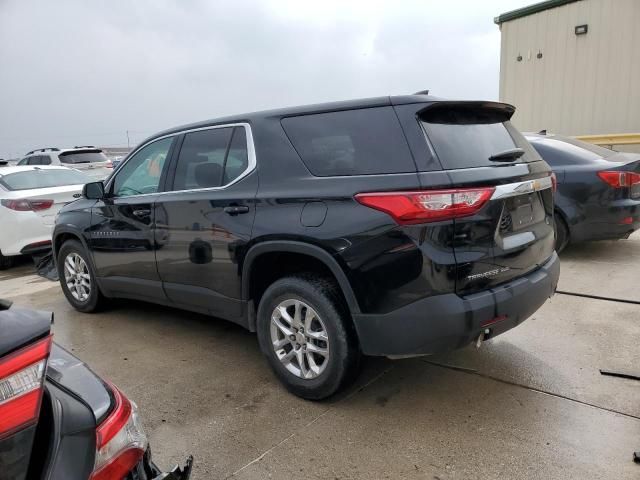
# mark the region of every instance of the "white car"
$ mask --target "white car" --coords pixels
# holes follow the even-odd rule
[[[92,181],[88,176],[77,170],[64,167],[42,166],[5,166],[0,169],[0,224],[2,231],[0,235],[0,269],[5,269],[11,266],[13,256],[34,253],[51,248],[51,234],[57,213],[62,206],[76,199],[81,193],[84,184]]]
[[[113,171],[113,163],[106,156],[101,149],[91,146],[75,146],[77,147],[63,149],[52,147],[33,150],[27,153],[18,163],[19,166],[27,165],[48,166],[64,166],[76,169],[82,171],[91,177],[93,181],[105,180]]]

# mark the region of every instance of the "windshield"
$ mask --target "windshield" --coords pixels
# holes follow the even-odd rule
[[[36,189],[70,185],[78,185],[87,183],[91,180],[84,174],[75,170],[59,169],[43,170],[37,169],[35,170],[18,172],[0,176],[0,184],[7,189],[11,191]]]
[[[109,160],[102,151],[96,150],[98,151],[83,151],[79,152],[75,151],[65,152],[59,154],[59,158],[62,163],[69,164],[94,163],[99,162],[106,162]]]

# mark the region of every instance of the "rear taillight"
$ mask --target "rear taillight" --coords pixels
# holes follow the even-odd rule
[[[37,422],[39,414],[43,391],[43,384],[47,362],[51,346],[51,336],[21,349],[0,360],[0,438],[10,435]]]
[[[52,207],[54,203],[54,200],[42,199],[4,199],[0,201],[3,206],[10,209],[17,211],[39,211],[46,210]]]
[[[139,418],[136,405],[125,397],[115,386],[111,385],[115,405],[111,413],[97,428],[96,446],[96,455],[94,471],[90,478],[92,480],[106,480],[124,478],[136,465],[142,458],[147,447],[148,442]]]
[[[104,166],[106,167],[104,168],[114,168],[113,164],[111,160],[108,160]]]
[[[484,188],[437,190],[406,192],[361,193],[356,195],[355,199],[360,203],[368,207],[387,213],[399,224],[403,225],[424,223],[440,221],[472,215],[479,211],[490,199],[495,189],[494,187]]]
[[[601,171],[596,173],[601,179],[611,186],[615,188],[621,188],[632,187],[636,185],[640,185],[640,173],[617,171]]]

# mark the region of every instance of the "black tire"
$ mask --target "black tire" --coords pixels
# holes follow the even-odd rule
[[[332,281],[313,274],[305,274],[279,279],[266,290],[260,301],[257,316],[257,333],[260,347],[276,375],[290,392],[300,397],[310,400],[319,400],[329,397],[352,381],[358,375],[361,355],[355,330],[349,317],[348,310],[342,300],[337,286]],[[309,379],[301,378],[288,370],[279,359],[271,341],[271,317],[276,307],[286,300],[300,300],[312,308],[322,320],[327,332],[329,355],[325,369],[315,378]]]
[[[554,220],[554,224],[556,240],[556,249],[557,253],[562,252],[568,244],[569,242],[570,235],[568,227],[566,223],[559,213],[555,211]]]
[[[57,259],[57,267],[60,283],[64,294],[70,304],[77,310],[81,312],[88,313],[99,311],[104,303],[104,298],[99,289],[96,279],[95,273],[84,248],[81,243],[75,240],[68,240],[62,246],[59,251]],[[64,266],[67,257],[71,254],[75,254],[81,257],[87,266],[91,286],[88,298],[83,301],[75,298],[69,289],[65,280]]]
[[[5,270],[9,268],[13,265],[13,261],[12,257],[10,257],[4,256],[0,251],[0,270]]]

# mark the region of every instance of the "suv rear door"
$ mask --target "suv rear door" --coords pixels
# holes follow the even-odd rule
[[[249,124],[233,124],[213,126],[184,133],[179,140],[181,144],[178,152],[173,158],[168,175],[166,192],[160,195],[155,204],[155,232],[157,269],[169,300],[185,308],[201,311],[238,322],[242,312],[238,254],[250,240],[255,212],[255,198],[258,186],[254,148]]]
[[[554,254],[553,203],[551,169],[509,121],[515,109],[509,105],[491,102],[435,102],[428,105],[405,105],[396,107],[401,119],[417,118],[427,142],[423,161],[432,165],[436,159],[451,178],[451,189],[480,188],[487,187],[493,190],[490,201],[474,215],[455,219],[452,241],[457,264],[456,289],[457,293],[468,293],[489,288],[524,275],[546,262]],[[424,188],[431,188],[430,173],[420,173]],[[499,153],[506,153],[500,158],[489,159]],[[515,154],[509,152],[515,149],[523,150]]]

